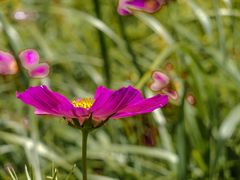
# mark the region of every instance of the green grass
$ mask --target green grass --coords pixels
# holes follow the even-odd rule
[[[133,16],[119,17],[116,11],[117,1],[102,0],[97,6],[93,6],[95,1],[32,1],[15,1],[5,0],[0,2],[0,50],[11,51],[16,56],[22,50],[28,48],[34,48],[38,50],[42,61],[48,61],[51,66],[51,72],[48,78],[40,80],[28,78],[26,73],[22,68],[16,76],[0,76],[0,179],[81,179],[81,132],[66,125],[62,118],[38,117],[33,114],[33,110],[15,98],[15,91],[22,91],[28,87],[34,85],[47,84],[54,90],[72,99],[76,97],[92,97],[97,86],[104,85],[116,89],[130,84],[142,90],[147,97],[153,95],[148,86],[151,81],[151,74],[154,69],[167,72],[176,86],[179,94],[179,100],[171,103],[166,107],[151,114],[139,116],[121,120],[110,120],[105,126],[90,134],[88,145],[88,171],[90,179],[106,179],[147,180],[164,179],[168,180],[177,179],[225,179],[229,180],[240,179],[239,169],[240,165],[240,116],[239,112],[240,86],[240,37],[239,33],[240,25],[240,4],[238,0],[228,1],[219,1],[181,0],[171,1],[158,12],[152,15],[138,12]],[[18,10],[23,10],[31,14],[26,21],[15,21],[12,14]],[[191,105],[185,99],[190,93],[194,96],[197,104]],[[173,66],[172,71],[166,68],[170,62]]]

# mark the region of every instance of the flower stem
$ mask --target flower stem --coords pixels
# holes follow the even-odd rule
[[[0,23],[2,26],[3,33],[5,36],[7,44],[8,42],[9,51],[10,49],[13,55],[16,60],[17,65],[18,65],[19,69],[20,77],[19,75],[20,79],[15,83],[18,85],[18,90],[24,89],[29,86],[29,79],[25,73],[24,74],[23,68],[20,68],[21,67],[21,63],[18,54],[21,48],[22,43],[20,43],[20,38],[16,31],[15,30],[8,22],[3,13],[0,13]],[[23,86],[25,87],[22,87]]]
[[[87,180],[87,141],[88,133],[90,133],[86,130],[82,130],[82,174],[83,180]]]
[[[130,41],[128,37],[127,33],[125,29],[125,23],[120,15],[118,15],[118,18],[120,30],[123,38],[125,40],[125,44],[129,53],[131,56],[132,62],[138,72],[139,76],[142,77],[143,75],[143,70],[142,70],[137,58],[136,54],[135,54]]]
[[[101,32],[103,31],[98,30],[98,35],[99,41],[101,52],[101,53],[103,60],[103,65],[104,71],[103,71],[107,87],[110,87],[111,83],[110,63],[109,58],[108,50],[107,45],[104,36],[105,35]],[[99,0],[93,0],[94,8],[97,17],[101,22],[102,18],[101,9]]]

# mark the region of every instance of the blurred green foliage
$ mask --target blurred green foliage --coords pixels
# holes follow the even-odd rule
[[[33,109],[28,107],[15,98],[15,91],[22,91],[28,87],[34,85],[47,84],[54,90],[65,95],[70,98],[91,96],[98,85],[105,85],[115,89],[130,84],[134,85],[144,92],[147,97],[153,95],[148,86],[151,81],[151,72],[156,69],[169,74],[179,95],[179,100],[171,103],[161,111],[160,110],[148,115],[134,117],[118,121],[109,121],[106,126],[91,134],[88,145],[89,172],[91,179],[142,179],[146,180],[157,179],[229,179],[240,179],[240,134],[239,127],[240,117],[239,94],[240,80],[240,33],[240,0],[213,0],[209,1],[193,0],[179,0],[171,1],[158,12],[152,15],[137,12],[134,16],[119,17],[116,11],[117,1],[102,0],[98,6],[94,6],[95,1],[55,0],[49,1],[25,0],[0,0],[0,49],[11,52],[16,56],[22,50],[28,48],[34,48],[38,50],[43,60],[47,60],[51,66],[51,73],[47,79],[29,79],[23,69],[15,76],[0,76],[0,179],[68,179],[81,179],[81,133],[77,130],[67,126],[63,119],[47,117],[37,117],[33,115]],[[20,20],[21,14],[25,15],[23,20]]]

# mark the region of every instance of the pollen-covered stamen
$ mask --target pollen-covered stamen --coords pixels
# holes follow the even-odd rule
[[[94,99],[92,98],[80,98],[73,100],[72,103],[74,107],[79,107],[88,109],[93,105],[94,101]]]

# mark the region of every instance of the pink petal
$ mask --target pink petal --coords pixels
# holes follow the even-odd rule
[[[18,70],[18,67],[16,62],[13,56],[9,53],[2,51],[0,51],[0,74],[5,75],[16,74]]]
[[[100,86],[98,87],[97,88],[95,93],[94,100],[95,100],[94,103],[90,109],[92,111],[96,110],[97,109],[102,107],[108,99],[115,91],[104,87],[105,86]]]
[[[133,10],[137,10],[144,11],[148,13],[153,13],[157,11],[165,4],[167,0],[119,0],[118,9],[118,13],[121,15],[128,15],[133,13]]]
[[[30,77],[37,78],[43,78],[48,76],[49,72],[49,65],[46,63],[42,63],[40,64],[39,64],[34,67],[28,71]]]
[[[84,120],[89,119],[90,115],[90,112],[86,109],[80,107],[76,107],[70,106],[66,104],[60,104],[57,108],[58,112],[64,116],[64,117],[69,118],[73,118],[78,119],[81,125],[83,124]]]
[[[125,87],[118,90],[112,92],[110,91],[106,91],[106,90],[101,93],[96,100],[96,101],[90,109],[90,110],[92,113],[93,119],[97,121],[105,120],[107,119],[114,114],[127,106],[127,105],[135,103],[143,99],[143,97],[139,91],[139,90],[136,89],[130,86],[129,87]]]
[[[163,73],[158,71],[154,71],[152,75],[153,82],[152,83],[150,86],[150,89],[154,91],[158,91],[166,87],[167,87],[168,83],[169,85],[170,80],[168,76]]]
[[[123,109],[121,110],[111,117],[111,118],[116,119],[121,118],[138,115],[139,114],[143,114],[151,112],[154,110],[158,108],[162,108],[164,106],[168,103],[168,97],[165,95],[161,95],[159,94],[155,96],[154,97],[142,100],[134,104],[131,104],[127,106]]]
[[[112,96],[112,92],[113,93],[116,91],[103,87],[105,86],[100,86],[98,87],[97,87],[94,98],[96,100],[100,98],[100,96],[104,95],[105,97],[106,98],[110,96],[111,94]]]
[[[168,95],[171,99],[176,100],[178,99],[178,95],[176,91],[172,90],[167,89],[169,88],[165,88],[161,91],[165,94]]]
[[[27,49],[23,51],[19,54],[19,57],[24,68],[29,69],[33,68],[35,66],[39,63],[39,55],[37,51],[33,49]]]
[[[62,95],[57,93],[50,90],[45,86],[37,86],[35,87],[31,87],[29,88],[25,91],[21,93],[16,93],[17,98],[24,102],[24,103],[29,105],[35,107],[35,113],[41,115],[45,114],[48,115],[64,117],[68,118],[72,118],[83,119],[87,117],[89,117],[89,113],[86,109],[82,108],[76,108],[72,105],[70,101]]]
[[[119,0],[118,9],[119,10],[117,10],[120,15],[127,15],[132,14],[132,10],[134,9],[139,10],[143,8],[144,8],[144,0]]]
[[[35,109],[34,113],[38,115],[51,115],[51,113],[44,111],[40,109]]]

